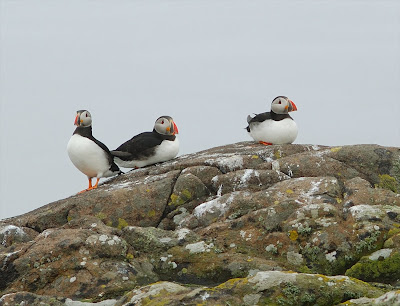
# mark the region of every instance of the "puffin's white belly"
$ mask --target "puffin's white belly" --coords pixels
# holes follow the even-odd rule
[[[82,172],[90,178],[97,177],[108,177],[114,174],[109,170],[110,166],[107,156],[106,152],[93,141],[85,137],[83,137],[75,133],[70,139],[67,146],[68,155],[73,164]]]
[[[279,121],[270,120],[266,120],[262,122],[257,122],[251,123],[249,135],[256,141],[262,141],[274,144],[288,144],[294,142],[297,136],[298,132],[297,123],[296,125],[295,121],[289,118],[284,119]]]
[[[161,143],[156,149],[154,155],[142,160],[136,160],[124,161],[117,157],[114,158],[115,161],[119,166],[127,168],[139,168],[158,163],[167,161],[172,159],[176,157],[179,151],[179,141],[177,136],[174,141],[165,140],[161,142]]]

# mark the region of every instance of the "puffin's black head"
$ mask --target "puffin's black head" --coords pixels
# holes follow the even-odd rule
[[[288,98],[284,96],[277,96],[272,102],[271,107],[271,111],[272,111],[277,114],[286,114],[289,112],[293,111],[297,111],[297,108],[293,101],[292,101]]]
[[[83,127],[87,127],[91,126],[92,122],[92,118],[90,112],[86,110],[78,110],[77,113],[74,124],[77,126]]]
[[[156,121],[154,126],[154,130],[160,134],[165,135],[173,135],[178,134],[178,129],[171,116],[160,116]]]

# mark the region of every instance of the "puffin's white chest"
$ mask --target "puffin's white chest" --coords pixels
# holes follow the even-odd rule
[[[251,123],[249,135],[256,141],[262,141],[274,144],[286,144],[294,142],[297,136],[298,132],[297,123],[296,125],[295,121],[289,118],[284,119],[279,121],[271,120],[266,120],[262,122],[257,122]]]
[[[179,151],[179,141],[177,136],[174,141],[165,140],[161,142],[161,144],[157,146],[153,155],[148,157],[145,159],[125,161],[115,157],[115,162],[122,167],[131,168],[139,168],[158,163],[167,161],[172,159],[176,157]]]
[[[107,176],[111,174],[109,170],[110,166],[106,152],[93,141],[85,137],[83,137],[75,133],[70,139],[67,146],[67,151],[70,159],[75,166],[78,169],[89,177],[102,177]]]

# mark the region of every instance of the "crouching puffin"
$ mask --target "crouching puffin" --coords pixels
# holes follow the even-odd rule
[[[144,132],[135,136],[121,145],[110,153],[114,156],[114,160],[119,166],[127,168],[138,168],[170,160],[177,156],[179,149],[179,141],[175,134],[178,134],[178,129],[173,119],[169,116],[161,116],[156,121],[152,132]]]
[[[277,96],[272,102],[271,107],[271,111],[255,115],[254,117],[248,116],[247,119],[248,125],[246,129],[250,136],[256,141],[264,145],[281,144],[291,144],[296,138],[298,133],[298,129],[296,124],[292,117],[287,113],[289,112],[298,110],[296,106],[291,100],[284,96]]]
[[[92,118],[90,112],[86,110],[78,110],[75,119],[75,124],[77,127],[69,141],[67,147],[67,151],[70,159],[75,166],[77,168],[88,177],[89,183],[88,189],[82,190],[80,193],[97,188],[100,178],[113,176],[122,173],[118,166],[114,163],[113,158],[108,148],[104,144],[93,137],[92,132]],[[92,178],[97,177],[96,185],[92,186]]]

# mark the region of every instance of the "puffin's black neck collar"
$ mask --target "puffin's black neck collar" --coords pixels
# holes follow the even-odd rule
[[[169,140],[174,141],[176,137],[175,135],[166,135],[158,133],[153,127],[153,134],[154,134],[159,138],[165,140]]]
[[[270,115],[271,113],[271,118],[275,121],[280,121],[286,118],[293,118],[288,114],[278,114],[276,113],[271,110]]]
[[[92,137],[92,126],[84,127],[78,126],[75,130],[73,134],[78,134],[84,137]]]

